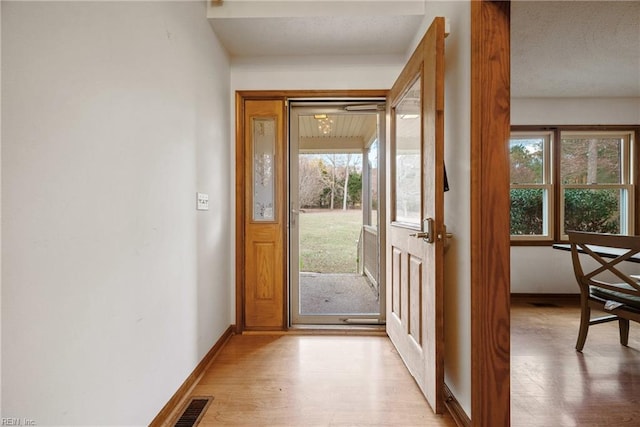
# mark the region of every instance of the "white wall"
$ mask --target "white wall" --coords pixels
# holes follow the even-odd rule
[[[343,90],[350,89],[389,89],[397,77],[404,64],[404,58],[400,56],[314,56],[260,57],[250,58],[246,57],[234,58],[232,62],[232,76],[231,80],[232,90],[270,90],[329,89]]]
[[[1,385],[2,373],[2,353],[1,349],[2,337],[2,322],[1,318],[2,296],[2,262],[1,249],[0,251],[0,417],[2,414],[2,389]],[[2,138],[0,134],[0,224],[3,224],[2,215]],[[2,3],[0,0],[0,82],[2,79],[1,39],[2,29]],[[2,228],[0,225],[0,248],[2,248]],[[2,128],[2,115],[1,113],[2,109],[0,106],[0,131]],[[3,99],[2,94],[2,86],[0,83],[0,100]]]
[[[470,249],[470,193],[470,106],[471,102],[470,93],[470,41],[470,3],[457,1],[439,1],[426,3],[427,11],[419,37],[414,42],[415,46],[435,17],[444,16],[449,34],[445,41],[445,163],[450,189],[445,195],[445,222],[448,231],[454,234],[445,253],[445,382],[467,414],[471,417],[471,350]]]
[[[26,417],[41,425],[148,425],[232,321],[231,302],[230,197],[229,62],[206,21],[205,2],[2,2],[2,329],[2,417]],[[213,208],[204,212],[195,210],[195,191],[208,192]]]
[[[640,98],[613,98],[605,99],[583,98],[522,98],[511,100],[511,121],[513,125],[617,125],[640,125]],[[512,246],[511,251],[511,293],[578,293],[569,253],[555,250],[550,247],[542,247]]]

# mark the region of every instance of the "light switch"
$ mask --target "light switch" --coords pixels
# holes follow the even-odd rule
[[[198,192],[197,195],[197,210],[208,210],[209,208],[209,198],[208,194]]]

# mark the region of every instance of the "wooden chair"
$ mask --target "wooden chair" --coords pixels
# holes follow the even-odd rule
[[[618,320],[619,324],[620,343],[624,346],[628,345],[629,321],[640,322],[640,283],[629,275],[622,272],[615,266],[619,263],[628,260],[640,251],[640,236],[627,236],[581,232],[569,231],[568,234],[571,247],[573,268],[580,289],[581,297],[581,317],[579,333],[575,349],[582,352],[586,339],[589,326],[602,323]],[[601,317],[590,319],[591,309],[597,309],[612,314]],[[585,268],[586,259],[594,259],[598,265],[592,268]],[[613,283],[610,278],[600,279],[595,277],[602,277],[603,273],[607,276],[615,277]],[[589,255],[585,259],[581,261],[580,253]]]

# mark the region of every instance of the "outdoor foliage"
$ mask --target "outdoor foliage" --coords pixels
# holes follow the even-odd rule
[[[561,179],[564,184],[587,184],[620,183],[621,152],[622,146],[619,138],[598,138],[572,139],[564,138],[561,145]]]
[[[621,144],[619,139],[611,138],[563,138],[561,146],[561,180],[564,185],[587,184],[615,184],[620,182],[620,174]],[[594,189],[566,188],[564,192],[564,229],[605,233],[620,233],[620,190],[601,188]],[[544,190],[540,188],[511,188],[511,216],[510,227],[512,235],[539,235],[543,233],[544,221]],[[511,184],[543,184],[543,140],[532,139],[512,140],[510,145],[511,177]]]
[[[339,207],[343,209],[359,207],[362,199],[362,171],[359,164],[361,156],[349,154],[327,154],[321,155],[299,155],[299,203],[301,208],[325,208],[334,209]],[[346,188],[346,204],[345,201],[345,186]]]
[[[348,197],[347,201],[350,206],[355,206],[360,205],[362,196],[362,173],[358,172],[350,172],[349,176],[348,187]]]
[[[619,233],[619,191],[612,190],[566,189],[565,194],[565,230],[586,231],[604,233]],[[511,189],[511,235],[538,235],[543,233],[543,189]]]
[[[537,189],[511,189],[511,235],[540,235],[543,231],[543,190]]]
[[[619,199],[617,190],[569,189],[565,191],[565,230],[585,231],[603,233],[619,233]]]
[[[542,183],[543,169],[542,152],[542,148],[541,144],[534,149],[531,149],[533,145],[531,144],[527,146],[520,144],[510,146],[510,153],[510,174],[512,183],[528,184],[535,183]]]
[[[325,188],[323,171],[327,169],[322,159],[305,156],[300,156],[299,161],[299,204],[301,208],[318,207],[321,205],[321,197]]]

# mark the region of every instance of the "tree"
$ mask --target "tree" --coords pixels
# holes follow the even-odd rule
[[[351,153],[347,154],[345,168],[343,192],[343,210],[346,211],[347,209],[348,190],[349,176],[349,168],[351,160]]]
[[[511,183],[529,184],[534,183],[542,183],[543,164],[542,149],[542,144],[534,150],[531,149],[532,145],[517,144],[510,147],[510,166]]]
[[[325,184],[323,178],[323,172],[327,169],[322,159],[311,156],[299,155],[299,167],[298,171],[299,177],[299,206],[302,208],[321,207],[321,197]]]
[[[325,184],[328,188],[330,196],[329,202],[331,211],[334,209],[335,199],[337,191],[337,184],[336,180],[337,176],[337,171],[338,159],[336,153],[325,155],[325,158],[329,164],[329,171],[323,172],[323,176]]]
[[[352,207],[356,206],[357,204],[361,203],[362,197],[362,172],[352,171],[350,175],[347,194]]]
[[[620,138],[563,138],[561,144],[561,179],[564,184],[575,184],[620,183],[621,147],[622,149]]]

